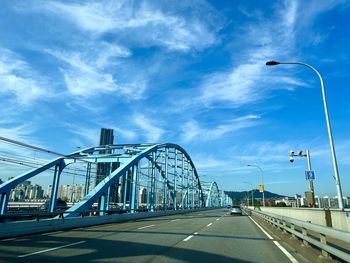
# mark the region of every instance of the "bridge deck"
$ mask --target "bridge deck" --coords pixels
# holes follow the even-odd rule
[[[290,262],[286,255],[256,226],[248,216],[229,216],[227,209],[215,209],[187,214],[139,220],[132,222],[113,224],[77,229],[68,231],[22,237],[0,241],[0,259],[5,262],[41,262],[45,261],[50,262],[128,262],[196,262],[234,262]]]

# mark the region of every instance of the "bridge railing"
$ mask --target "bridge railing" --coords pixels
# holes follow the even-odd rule
[[[346,262],[350,262],[350,250],[349,246],[350,242],[350,232],[347,232],[327,227],[314,224],[308,222],[295,219],[266,212],[263,212],[249,209],[248,212],[263,219],[265,221],[277,227],[286,233],[290,233],[293,238],[297,238],[301,239],[304,245],[310,245],[314,246],[318,248],[322,251],[322,256],[329,259],[332,255],[346,261]],[[332,240],[332,244],[328,241]],[[337,245],[333,245],[334,242]]]

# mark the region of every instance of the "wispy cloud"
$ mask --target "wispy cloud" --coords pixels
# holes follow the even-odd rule
[[[204,171],[217,168],[226,166],[227,164],[227,162],[223,160],[219,160],[214,158],[213,156],[201,155],[196,155],[192,156],[192,161],[194,162],[195,166],[198,171]]]
[[[32,69],[28,63],[13,52],[7,49],[0,47],[0,87],[1,85],[0,93],[2,97],[1,101],[7,98],[11,100],[14,97],[17,102],[23,105],[30,105],[30,103],[36,100],[44,98],[50,94],[48,89],[45,84],[45,80],[37,73]]]
[[[77,140],[77,142],[82,143],[76,146],[79,146],[84,145],[91,146],[98,145],[99,132],[100,132],[98,128],[79,127],[68,125],[69,128],[70,126],[70,132],[77,135],[84,140],[83,141],[83,142]]]
[[[17,140],[22,142],[26,142],[28,143],[32,141],[31,136],[35,130],[35,128],[30,124],[24,124],[22,125],[9,127],[5,128],[6,127],[0,127],[0,136],[14,140]]]
[[[200,127],[198,123],[192,120],[185,123],[182,129],[182,141],[187,142],[194,141],[192,140],[199,141],[205,141],[217,139],[225,135],[225,134],[240,130],[249,127],[253,126],[257,124],[256,120],[261,118],[256,115],[248,115],[246,116],[240,117],[232,120],[226,124],[222,124],[216,127],[204,128]]]
[[[115,76],[110,72],[108,71],[108,67],[113,67],[115,63],[111,58],[126,57],[130,55],[129,51],[118,46],[113,46],[105,43],[105,48],[103,52],[95,51],[86,53],[76,52],[67,52],[47,50],[46,52],[63,62],[61,68],[67,89],[72,95],[82,97],[98,96],[104,93],[110,93],[115,92],[117,94],[122,95],[130,99],[136,99],[140,98],[144,91],[146,86],[144,82],[135,79],[125,83],[118,83]]]
[[[155,45],[162,46],[172,50],[185,51],[202,49],[215,43],[216,41],[216,33],[218,26],[218,21],[213,21],[210,25],[211,15],[215,10],[203,2],[201,5],[198,1],[197,8],[206,13],[207,21],[203,21],[198,12],[188,12],[186,16],[182,16],[180,12],[176,12],[176,8],[191,9],[191,4],[172,5],[172,11],[168,11],[170,3],[159,3],[143,1],[137,3],[128,1],[117,1],[104,0],[102,1],[92,1],[81,3],[71,3],[55,1],[45,1],[39,6],[31,8],[31,10],[50,12],[73,24],[82,30],[98,35],[108,33],[122,35],[128,35],[129,41],[133,42],[138,45],[147,46],[151,46]],[[17,8],[23,12],[29,9]]]
[[[146,141],[152,143],[155,142],[159,142],[161,138],[165,131],[152,119],[152,120],[140,114],[136,114],[138,115],[134,115],[134,121],[135,125],[139,127],[142,131],[142,135],[148,140]]]
[[[285,1],[283,6],[278,5],[276,13],[269,16],[269,19],[260,17],[258,24],[248,24],[240,31],[244,32],[244,39],[241,40],[241,44],[246,46],[245,50],[240,50],[240,54],[235,55],[237,58],[242,60],[241,63],[235,65],[230,69],[224,72],[217,72],[210,75],[205,78],[200,86],[201,95],[197,103],[208,105],[218,102],[226,101],[233,107],[237,107],[262,100],[268,96],[271,91],[271,82],[289,84],[287,85],[279,85],[278,89],[290,89],[290,86],[306,85],[299,80],[291,77],[277,78],[271,74],[267,75],[265,64],[267,59],[281,59],[281,54],[285,57],[292,56],[295,40],[295,34],[294,30],[298,7],[298,2],[296,1]]]

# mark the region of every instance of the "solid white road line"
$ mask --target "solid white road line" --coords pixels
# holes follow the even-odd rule
[[[206,226],[209,227],[214,223],[210,223]]]
[[[175,219],[171,220],[171,222],[174,222],[179,220],[181,219]]]
[[[155,226],[154,224],[146,226],[144,226],[136,229],[143,229]]]
[[[260,229],[269,239],[274,239],[271,237],[272,236],[268,234],[256,221],[249,216],[249,217]]]
[[[217,221],[221,218],[217,218],[216,221]]]
[[[280,242],[274,241],[273,241],[278,248],[292,261],[290,262],[297,263],[299,262],[286,250],[283,246],[278,243]]]
[[[290,261],[294,263],[298,263],[298,262],[285,248],[281,245],[280,245],[278,241],[273,241],[274,244],[288,257]],[[273,238],[253,219],[249,216],[249,217],[262,231],[268,238],[272,240]]]
[[[65,245],[53,248],[44,250],[31,253],[23,255],[17,256],[20,258],[21,258],[37,254],[39,254],[51,251],[56,250],[63,248],[72,246],[76,245],[87,242],[85,241],[80,241],[78,242],[77,242],[70,244]]]

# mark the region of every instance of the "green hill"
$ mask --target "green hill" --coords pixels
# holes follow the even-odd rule
[[[251,191],[244,191],[240,192],[236,191],[223,191],[233,200],[242,200],[247,198],[247,195],[250,199],[251,197]],[[265,191],[265,200],[268,199],[276,199],[286,197],[285,195],[281,195],[267,191]],[[259,192],[258,189],[254,189],[253,195],[254,193],[254,199],[262,199],[262,193]]]

